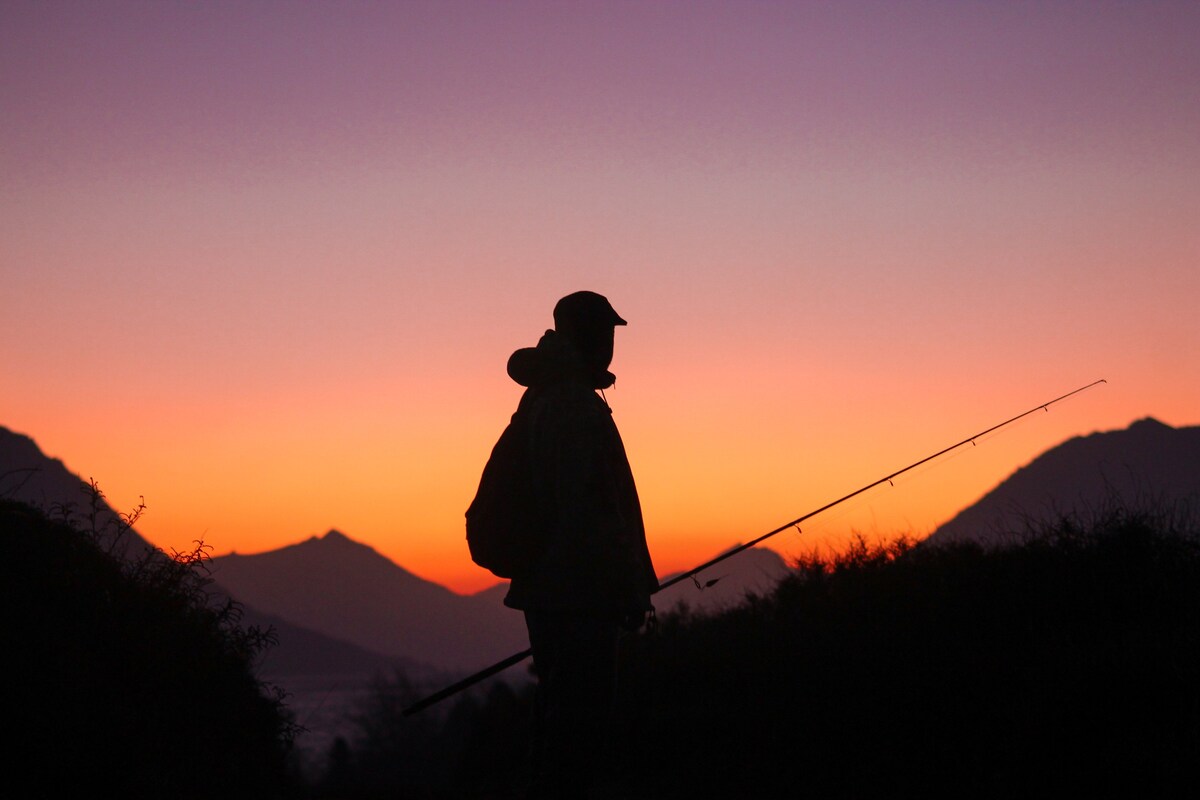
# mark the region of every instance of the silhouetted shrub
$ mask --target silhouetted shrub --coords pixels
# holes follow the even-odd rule
[[[968,543],[938,547],[904,541],[875,546],[859,542],[838,558],[803,558],[776,590],[718,614],[665,614],[654,632],[628,636],[623,643],[617,728],[604,798],[851,798],[1075,796],[1191,796],[1193,766],[1200,762],[1200,530],[1190,516],[1113,509],[1086,518],[1067,517],[1016,544],[992,550]],[[374,703],[374,721],[354,747],[362,797],[494,797],[519,784],[532,697],[499,688],[405,720],[399,711],[421,693],[393,680],[391,701]]]
[[[0,501],[0,580],[5,616],[6,720],[19,739],[6,750],[5,787],[17,796],[40,797],[65,796],[187,798],[272,798],[284,794],[285,755],[292,728],[279,697],[271,695],[253,676],[253,660],[270,639],[263,632],[238,626],[239,608],[231,602],[213,606],[206,592],[203,548],[170,557],[156,550],[126,561],[109,552],[113,537],[101,548],[95,529],[86,531],[14,501]]]
[[[1112,509],[1088,521],[1069,517],[1018,546],[989,550],[976,546],[859,545],[835,560],[805,559],[770,597],[750,598],[743,606],[713,617],[668,617],[657,637],[638,637],[626,651],[622,744],[627,784],[645,797],[864,797],[1068,795],[1122,789],[1163,796],[1190,785],[1200,749],[1200,549],[1196,525],[1184,517]]]

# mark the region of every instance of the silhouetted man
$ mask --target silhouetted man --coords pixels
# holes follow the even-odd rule
[[[625,450],[602,391],[616,381],[609,368],[613,355],[615,326],[627,325],[602,295],[579,291],[560,299],[553,312],[555,327],[544,334],[536,347],[517,350],[508,361],[508,375],[527,388],[520,411],[530,414],[534,490],[546,520],[544,546],[533,570],[513,579],[504,603],[525,613],[538,684],[534,790],[530,797],[581,797],[591,779],[596,757],[605,746],[616,683],[617,639],[621,628],[638,629],[651,609],[650,598],[658,584],[646,542],[639,500]]]

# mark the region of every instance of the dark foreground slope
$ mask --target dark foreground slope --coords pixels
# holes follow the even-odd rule
[[[970,797],[1079,796],[1117,788],[1155,797],[1192,792],[1200,750],[1200,557],[1196,528],[1168,518],[1112,511],[1083,525],[1071,520],[1022,545],[988,553],[972,544],[929,548],[859,549],[833,564],[806,563],[773,594],[718,618],[671,620],[657,638],[641,638],[628,667],[622,717],[626,731],[620,764],[633,764],[650,796],[716,796],[909,797],[953,794]]]
[[[665,617],[656,631],[624,640],[617,733],[603,762],[608,765],[604,798],[824,798],[1084,796],[1193,796],[1200,753],[1200,535],[1193,521],[1115,510],[1089,521],[1063,520],[1032,540],[1000,550],[975,545],[860,547],[834,562],[804,562],[772,593],[717,615]],[[383,694],[362,737],[340,753],[339,786],[357,796],[505,796],[484,793],[518,781],[531,698],[500,687],[453,705],[444,716],[400,719]],[[397,784],[370,764],[409,768]],[[437,774],[417,768],[435,763],[451,765]],[[390,749],[381,731],[404,745]]]
[[[4,607],[3,639],[5,646],[4,720],[9,734],[2,785],[12,797],[267,798],[284,796],[286,746],[291,728],[279,702],[255,679],[251,663],[266,642],[260,633],[238,626],[235,606],[210,606],[197,559],[170,559],[157,552],[133,562],[116,558],[97,544],[97,536],[51,520],[29,506],[0,499],[0,606]]]

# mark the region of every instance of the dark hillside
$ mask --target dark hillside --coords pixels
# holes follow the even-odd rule
[[[200,553],[174,560],[158,554],[133,563],[115,559],[88,535],[20,503],[0,500],[0,604],[3,608],[6,673],[4,712],[11,738],[6,748],[5,787],[13,797],[77,796],[139,798],[268,798],[282,796],[288,723],[277,700],[266,693],[253,675],[252,662],[266,642],[260,633],[239,627],[235,606],[213,607],[207,600]]]
[[[1163,798],[1193,785],[1200,750],[1200,531],[1171,518],[1113,512],[1085,524],[1066,520],[1034,541],[990,553],[972,544],[927,548],[858,549],[834,563],[807,562],[773,594],[715,619],[670,618],[658,637],[641,637],[629,654],[619,763],[635,765],[646,796],[871,797],[962,796],[966,797],[1079,796],[1118,789]]]
[[[804,561],[773,592],[718,614],[663,616],[657,631],[625,639],[618,711],[619,728],[605,762],[611,766],[604,798],[824,798],[1193,796],[1200,746],[1200,529],[1193,519],[1117,509],[1088,520],[1066,518],[1019,545],[989,549],[977,544],[861,546],[832,562]],[[358,797],[416,797],[440,787],[448,797],[493,797],[482,789],[518,780],[530,696],[494,691],[462,699],[430,717],[399,718],[396,698],[382,694],[361,737],[342,754],[342,785],[358,785]],[[441,775],[386,779],[370,764],[453,764]]]

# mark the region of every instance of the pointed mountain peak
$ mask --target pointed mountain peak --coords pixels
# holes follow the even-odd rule
[[[304,568],[338,573],[369,570],[385,573],[399,572],[420,583],[430,583],[413,574],[370,545],[354,539],[333,527],[323,535],[312,535],[302,541],[276,549],[241,557],[260,562],[276,562],[289,564],[293,566],[304,564]],[[439,587],[443,592],[449,590]]]
[[[297,547],[317,553],[324,553],[327,557],[339,554],[347,554],[357,553],[378,555],[377,551],[369,545],[353,539],[336,528],[332,528],[323,535],[313,535],[303,542],[291,547]]]
[[[1173,427],[1162,422],[1151,416],[1148,416],[1132,423],[1129,427],[1130,431],[1148,432],[1155,431],[1168,431],[1175,430]]]
[[[350,545],[365,546],[351,538],[337,529],[331,529],[323,535],[312,535],[300,544],[313,545],[326,545],[339,546]]]

